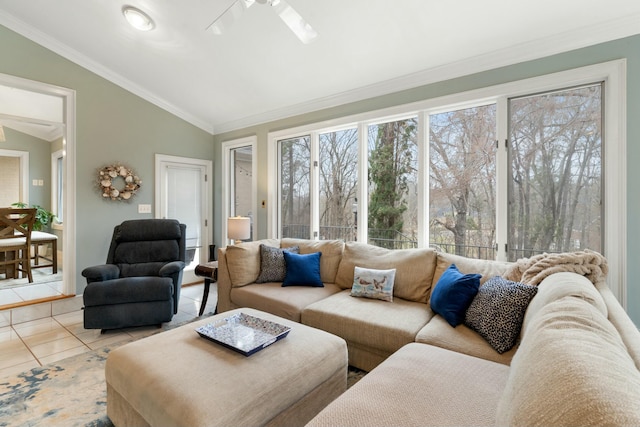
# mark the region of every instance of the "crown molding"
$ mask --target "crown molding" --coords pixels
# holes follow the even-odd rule
[[[191,114],[138,85],[130,80],[64,44],[34,27],[0,9],[0,24],[84,68],[113,83],[199,128],[211,134],[214,130],[212,124]]]
[[[640,34],[640,28],[637,24],[640,20],[640,13],[597,25],[566,32],[520,44],[462,60],[348,91],[260,114],[246,117],[238,120],[214,124],[217,134],[236,130],[269,122],[377,97],[447,80],[541,58],[609,41]]]

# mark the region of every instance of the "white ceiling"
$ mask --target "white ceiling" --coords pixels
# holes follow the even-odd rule
[[[63,115],[63,102],[62,98],[8,86],[0,85],[0,126],[7,127],[50,142],[58,138],[62,137],[64,124]]]
[[[126,0],[91,1],[85,0],[0,0],[0,23],[208,131],[217,133],[450,78],[640,33],[640,1],[634,0],[287,0],[319,34],[318,39],[307,45],[301,43],[267,5],[254,4],[225,34],[218,36],[205,30],[234,0],[182,0],[178,1]],[[124,19],[121,10],[124,4],[130,4],[146,12],[155,20],[156,28],[149,32],[140,32],[131,28]]]

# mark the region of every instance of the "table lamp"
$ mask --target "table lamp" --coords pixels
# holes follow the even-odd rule
[[[238,216],[236,217],[229,217],[227,221],[227,226],[228,238],[232,240],[234,245],[237,240],[245,240],[250,238],[250,217],[244,217]]]

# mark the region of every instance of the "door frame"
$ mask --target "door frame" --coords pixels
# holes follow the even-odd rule
[[[202,202],[203,218],[201,242],[202,248],[199,252],[200,257],[197,263],[203,263],[208,261],[208,248],[212,241],[212,213],[211,200],[213,188],[212,181],[212,177],[213,165],[211,160],[184,157],[160,154],[155,154],[155,218],[161,218],[162,208],[164,201],[162,174],[163,168],[170,165],[176,166],[195,167],[205,167],[205,181],[201,194],[204,199]],[[187,274],[183,276],[183,283],[191,283],[198,280],[195,275]]]
[[[64,252],[62,269],[63,285],[63,294],[67,296],[77,295],[76,283],[78,279],[76,275],[76,195],[77,191],[76,184],[76,91],[71,89],[11,75],[0,73],[0,84],[7,86],[59,97],[63,100],[62,124],[63,130],[63,145],[64,155],[63,159],[65,190],[63,201],[65,216],[62,229]]]

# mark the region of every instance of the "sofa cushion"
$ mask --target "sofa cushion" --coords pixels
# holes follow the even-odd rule
[[[517,345],[510,350],[500,354],[483,338],[479,334],[463,324],[461,324],[453,328],[440,316],[435,316],[417,333],[415,341],[421,343],[429,344],[457,352],[507,365],[509,365],[518,347]]]
[[[299,254],[305,254],[318,252],[322,253],[320,265],[320,274],[323,283],[335,283],[338,269],[343,253],[345,245],[343,241],[337,240],[323,240],[317,241],[302,239],[285,238],[281,240],[280,246],[283,248],[294,246],[299,246],[300,250]]]
[[[537,293],[537,287],[507,280],[499,276],[495,276],[483,284],[474,298],[465,314],[464,323],[477,332],[499,353],[504,353],[515,345],[519,337],[525,312],[531,300]]]
[[[350,297],[350,290],[345,290],[312,304],[303,310],[301,318],[302,323],[321,329],[339,336],[350,342],[377,349],[390,354],[409,342],[413,342],[417,333],[433,316],[433,312],[423,304],[404,300],[396,297],[392,303],[371,299]]]
[[[260,272],[260,245],[263,244],[275,247],[279,246],[278,240],[259,240],[261,241],[245,242],[226,247],[226,256],[227,268],[230,280],[233,287],[243,286],[255,282]]]
[[[530,322],[511,365],[511,369],[505,390],[498,406],[497,425],[595,425],[640,425],[640,373],[628,353],[618,332],[599,309],[579,296],[568,295],[544,305]]]
[[[396,269],[381,270],[361,268],[356,266],[355,268],[353,285],[351,291],[351,296],[369,298],[392,302],[393,300],[393,289]]]
[[[478,291],[481,275],[477,274],[461,274],[454,263],[440,276],[440,278],[431,293],[431,300],[430,304],[433,311],[443,317],[453,327],[463,323],[464,319],[465,313]]]
[[[87,286],[83,295],[83,302],[86,307],[103,305],[113,307],[113,311],[117,311],[116,304],[122,304],[172,300],[173,292],[173,283],[171,278],[163,277],[141,276],[143,277],[135,277],[115,279],[104,282],[94,282]]]
[[[434,285],[451,264],[456,264],[460,272],[464,274],[475,273],[483,275],[480,281],[481,284],[490,278],[496,276],[502,276],[513,263],[491,260],[486,260],[470,258],[441,252],[437,252],[437,261],[433,278]]]
[[[286,274],[282,284],[283,287],[290,286],[302,286],[323,287],[323,283],[320,274],[320,261],[322,253],[318,252],[310,254],[297,254],[286,251],[283,253],[286,266]]]
[[[295,246],[287,248],[277,248],[262,244],[260,246],[260,271],[255,283],[277,282],[281,282],[284,280],[286,273],[286,264],[284,258],[283,251],[287,251],[293,253],[299,253],[299,247]]]
[[[496,407],[507,379],[509,367],[424,344],[413,343],[404,346],[330,404],[308,423],[306,427],[408,426],[494,426]]]
[[[231,298],[235,304],[241,307],[248,307],[271,313],[293,321],[300,322],[301,313],[303,309],[313,303],[324,299],[334,294],[343,291],[337,285],[331,284],[327,284],[323,287],[282,287],[280,282],[270,282],[272,283],[254,284],[246,286],[233,288],[231,291]]]
[[[377,269],[396,269],[394,289],[394,296],[410,301],[426,303],[431,285],[434,271],[436,255],[434,250],[426,248],[420,249],[391,250],[357,242],[347,242],[345,246],[343,256],[339,266],[335,282],[343,289],[350,289],[353,283],[355,266]]]

